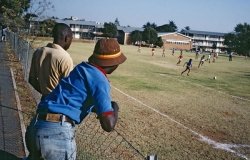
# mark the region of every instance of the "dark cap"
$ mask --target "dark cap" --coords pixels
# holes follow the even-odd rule
[[[99,40],[98,41],[95,46],[93,54],[89,57],[88,61],[99,66],[111,66],[118,65],[122,63],[127,59],[123,53],[121,52],[120,47],[116,39],[111,38],[109,39],[104,38]]]

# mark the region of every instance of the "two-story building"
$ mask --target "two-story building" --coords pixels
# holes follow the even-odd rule
[[[164,44],[165,48],[173,49],[171,48],[186,50],[192,50],[201,49],[204,51],[213,51],[220,52],[225,50],[224,39],[225,33],[213,32],[202,31],[188,30],[183,30],[179,34],[178,32],[166,33],[158,33],[158,37],[162,37]],[[89,21],[83,20],[73,17],[69,18],[61,19],[52,19],[59,23],[64,23],[70,26],[73,32],[73,37],[77,39],[94,39],[102,34],[101,30],[104,26],[104,24],[93,21]],[[118,34],[117,38],[120,44],[131,44],[130,37],[130,33],[136,30],[143,31],[143,28],[133,27],[117,26]],[[30,24],[30,28],[33,29],[34,33],[39,30],[38,28],[40,23],[45,20],[37,19],[35,18]]]
[[[68,19],[56,19],[54,20],[58,23],[64,23],[68,25],[71,29],[73,33],[73,37],[77,39],[93,39],[95,36],[100,34],[100,29],[103,28],[103,24],[93,21],[88,21],[80,19],[73,17],[72,17]]]
[[[73,38],[78,39],[91,39],[100,38],[99,36],[103,35],[102,34],[101,29],[104,28],[104,24],[93,21],[88,21],[79,19],[75,17],[70,17],[72,18],[58,19],[52,19],[58,23],[64,23],[68,25],[71,29],[73,33]],[[117,38],[119,43],[122,44],[131,44],[130,38],[130,34],[131,32],[136,30],[143,31],[143,28],[132,27],[126,26],[117,26],[118,36]],[[33,33],[34,33],[37,31],[39,31],[39,25],[46,19],[42,19],[34,18],[31,23],[31,25],[30,27]]]
[[[186,30],[182,30],[181,33],[187,36],[192,38],[192,49],[196,50],[197,49],[201,49],[204,51],[210,51],[215,50],[213,51],[220,52],[225,51],[224,38],[224,37],[226,33],[212,32],[204,31]]]

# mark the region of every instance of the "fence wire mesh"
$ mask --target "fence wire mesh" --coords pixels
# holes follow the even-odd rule
[[[142,153],[138,150],[116,130],[112,132],[108,133],[102,130],[97,119],[96,118],[94,114],[92,114],[85,120],[84,124],[79,126],[77,130],[77,131],[78,153],[79,151],[78,157],[81,159],[97,159],[95,160],[118,159],[131,160],[144,159],[144,157]]]

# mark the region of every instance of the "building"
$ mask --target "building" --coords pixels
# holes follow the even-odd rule
[[[192,49],[194,50],[198,49],[202,49],[204,51],[211,51],[213,50],[217,52],[221,52],[225,51],[224,38],[224,37],[226,33],[212,32],[203,31],[187,30],[182,30],[181,33],[192,38]]]
[[[172,32],[168,33],[158,33],[158,37],[161,37],[163,41],[165,49],[172,49],[174,48],[180,50],[191,50],[192,48],[192,38],[190,37],[177,32]]]
[[[34,17],[30,22],[30,32],[35,35],[41,35],[41,33],[39,33],[41,29],[40,28],[45,21],[52,20],[58,23],[64,23],[68,25],[71,29],[73,34],[73,38],[78,39],[95,39],[93,38],[102,34],[100,31],[102,27],[103,29],[103,24],[93,21],[86,21],[82,19],[79,19],[75,17],[67,18],[63,19],[53,18],[46,18]]]
[[[96,39],[101,38],[102,33],[101,31],[103,27],[104,29],[104,24],[93,21],[87,21],[74,17],[70,17],[72,18],[58,19],[51,19],[58,23],[64,23],[68,25],[71,29],[73,33],[73,38],[78,39]],[[126,26],[128,27],[122,26],[117,26],[118,36],[118,42],[121,44],[131,44],[130,39],[130,34],[131,32],[136,30],[143,31],[143,28],[132,27]],[[30,24],[31,33],[37,34],[36,32],[40,31],[39,27],[45,20],[49,20],[47,19],[43,19],[33,18]]]
[[[73,33],[73,38],[80,39],[93,39],[103,25],[94,21],[91,21],[79,20],[75,18],[73,19],[56,19],[55,21],[58,23],[64,23],[68,25],[71,29]]]

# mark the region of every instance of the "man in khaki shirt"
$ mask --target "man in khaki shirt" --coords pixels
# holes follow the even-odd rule
[[[62,78],[68,76],[70,72],[73,68],[73,61],[69,54],[66,50],[70,47],[72,40],[72,32],[69,26],[63,23],[57,23],[53,29],[53,36],[54,40],[53,43],[48,43],[47,46],[39,48],[34,52],[32,59],[29,76],[29,82],[36,90],[42,94],[42,98],[51,92],[56,86]]]

